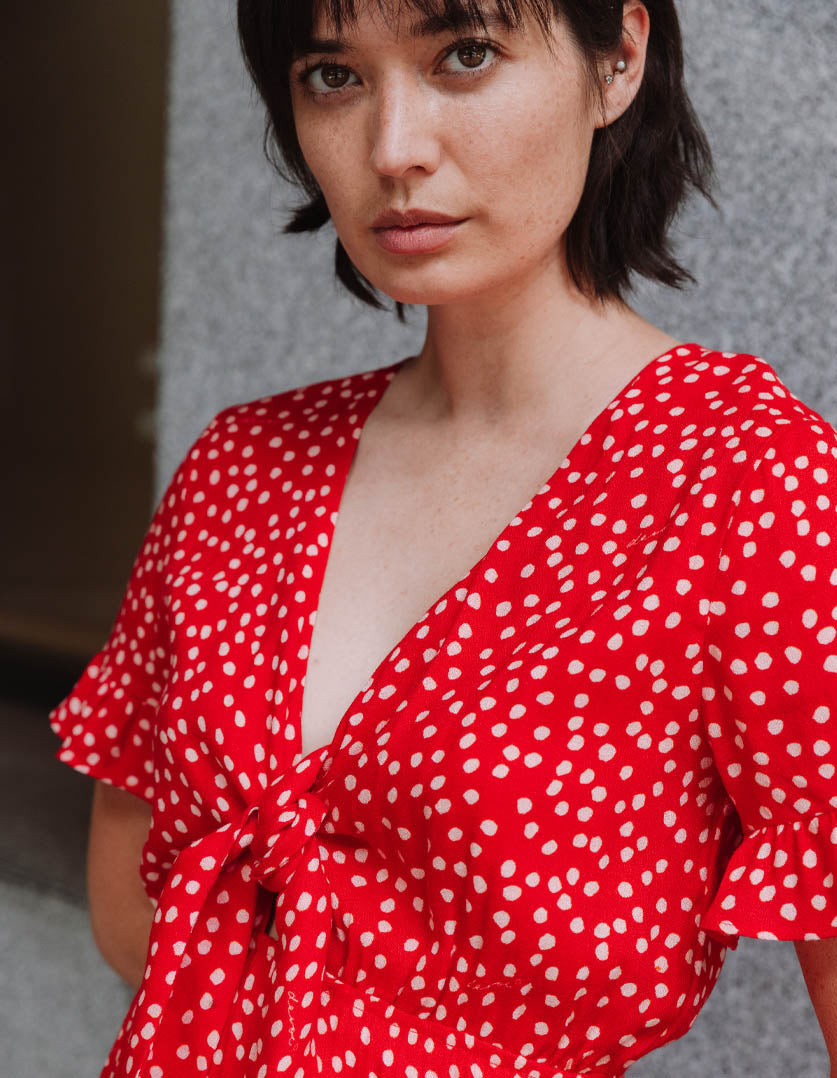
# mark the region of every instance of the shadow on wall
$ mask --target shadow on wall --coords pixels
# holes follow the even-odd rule
[[[168,27],[168,5],[159,0],[124,6],[89,0],[82,5],[10,5],[3,12],[4,63],[0,67],[5,107],[0,114],[0,142],[5,150],[0,185],[4,214],[0,288],[0,348],[5,362],[0,424],[4,465],[0,474],[0,716],[0,810],[4,824],[0,834],[0,1038],[3,1074],[77,1078],[100,1073],[133,993],[105,963],[92,939],[86,903],[86,849],[93,781],[54,759],[60,744],[46,718],[108,635],[151,512],[154,443],[151,435],[155,399]]]
[[[4,224],[1,332],[10,375],[0,402],[0,428],[6,465],[0,474],[0,499],[8,525],[0,533],[0,645],[66,658],[87,659],[103,643],[150,516],[153,466],[152,415],[156,385],[168,6],[158,1],[122,8],[91,0],[84,4],[51,6],[48,18],[37,5],[13,4],[3,17],[5,102],[0,127],[6,160],[0,178],[4,206],[11,207]]]

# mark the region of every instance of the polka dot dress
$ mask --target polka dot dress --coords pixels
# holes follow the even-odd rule
[[[156,509],[109,639],[50,717],[64,763],[146,799],[154,812],[139,871],[155,909],[145,974],[102,1072],[103,1078],[258,1078],[348,1073],[405,1078],[616,1078],[641,1057],[690,1029],[740,934],[771,941],[837,937],[837,431],[790,392],[766,360],[687,345],[651,360],[601,413],[472,569],[448,589],[387,655],[345,712],[329,746],[301,755],[300,699],[312,626],[340,498],[358,436],[400,363],[227,407],[198,436]]]

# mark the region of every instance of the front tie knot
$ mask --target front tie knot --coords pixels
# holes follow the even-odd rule
[[[315,792],[308,790],[296,797],[290,787],[280,784],[267,788],[261,799],[250,807],[236,842],[237,849],[247,854],[248,864],[241,867],[245,873],[250,870],[261,885],[271,891],[280,892],[286,885],[298,858],[305,850],[308,843],[319,830],[327,813],[326,805]]]
[[[205,1078],[207,1071],[218,1078],[252,1078],[273,1071],[288,1045],[299,1048],[315,1019],[332,924],[330,889],[315,837],[328,812],[323,799],[310,788],[319,778],[328,751],[325,747],[308,755],[281,775],[235,819],[201,836],[180,851],[163,888],[152,927],[144,982],[109,1059],[112,1074],[132,1078]],[[238,991],[251,953],[258,954],[253,934],[267,916],[259,895],[261,889],[277,893],[277,910],[281,909],[280,947],[271,960],[276,989],[272,1002],[275,1009],[277,1035],[262,1043],[255,1028],[249,1034],[264,1047],[260,1059],[244,1058],[245,1024],[261,1020]],[[292,1001],[299,1000],[310,1019],[298,1023],[289,1016]]]

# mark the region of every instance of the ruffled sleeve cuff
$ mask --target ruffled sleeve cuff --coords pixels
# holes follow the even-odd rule
[[[50,726],[63,742],[55,757],[80,772],[130,792],[150,803],[154,800],[152,741],[154,706],[137,701],[122,685],[115,683],[109,675],[110,669],[104,649],[92,659],[71,692],[48,715]]]
[[[834,881],[837,864],[837,812],[821,812],[807,819],[760,827],[746,834],[730,858],[717,891],[699,927],[730,949],[736,949],[740,935],[761,939],[776,940],[822,939],[837,936],[837,888]]]

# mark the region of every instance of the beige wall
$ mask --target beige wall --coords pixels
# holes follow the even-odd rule
[[[0,342],[3,376],[0,397],[0,507],[0,641],[30,642],[83,657],[104,640],[150,515],[153,465],[152,416],[155,383],[153,357],[157,345],[167,38],[167,4],[154,0],[132,5],[90,0],[82,4],[14,4],[4,10],[0,124],[4,164],[0,177],[4,248],[0,260]]]

